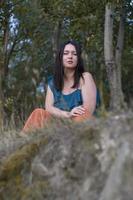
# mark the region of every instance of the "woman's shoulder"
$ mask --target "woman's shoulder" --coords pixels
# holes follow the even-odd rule
[[[54,85],[53,76],[49,76],[47,82],[48,85],[51,89],[52,91],[54,89]]]
[[[83,72],[82,75],[84,79],[88,79],[92,78],[92,74],[89,72]]]
[[[83,71],[82,76],[80,79],[80,85],[81,87],[87,82],[92,80],[92,76],[90,72],[84,72]]]

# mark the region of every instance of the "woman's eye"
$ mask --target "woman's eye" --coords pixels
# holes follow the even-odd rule
[[[67,55],[71,54],[72,55],[77,56],[77,53],[71,52],[73,53],[68,52],[64,52],[63,55]]]

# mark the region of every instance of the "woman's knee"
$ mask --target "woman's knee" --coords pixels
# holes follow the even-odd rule
[[[45,112],[45,109],[41,108],[36,108],[31,112],[34,113],[41,113]]]

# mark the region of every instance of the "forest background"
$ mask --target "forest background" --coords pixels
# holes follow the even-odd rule
[[[126,108],[133,108],[133,102],[133,35],[133,0],[114,0],[110,1],[102,0],[31,0],[0,0],[0,125],[2,126],[12,120],[16,125],[19,121],[23,122],[32,110],[37,107],[44,107],[46,87],[48,78],[52,73],[54,66],[54,62],[57,50],[60,44],[64,41],[70,39],[76,39],[81,43],[83,51],[83,57],[86,70],[91,72],[95,80],[98,89],[100,93],[101,107],[104,110],[119,111]]]

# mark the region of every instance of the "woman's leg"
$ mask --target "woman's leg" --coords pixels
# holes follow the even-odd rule
[[[49,120],[51,116],[50,113],[48,113],[45,109],[39,108],[38,108],[34,110],[30,115],[26,121],[24,126],[22,130],[22,132],[28,132],[32,130],[38,129],[39,128],[43,128],[45,125]]]

